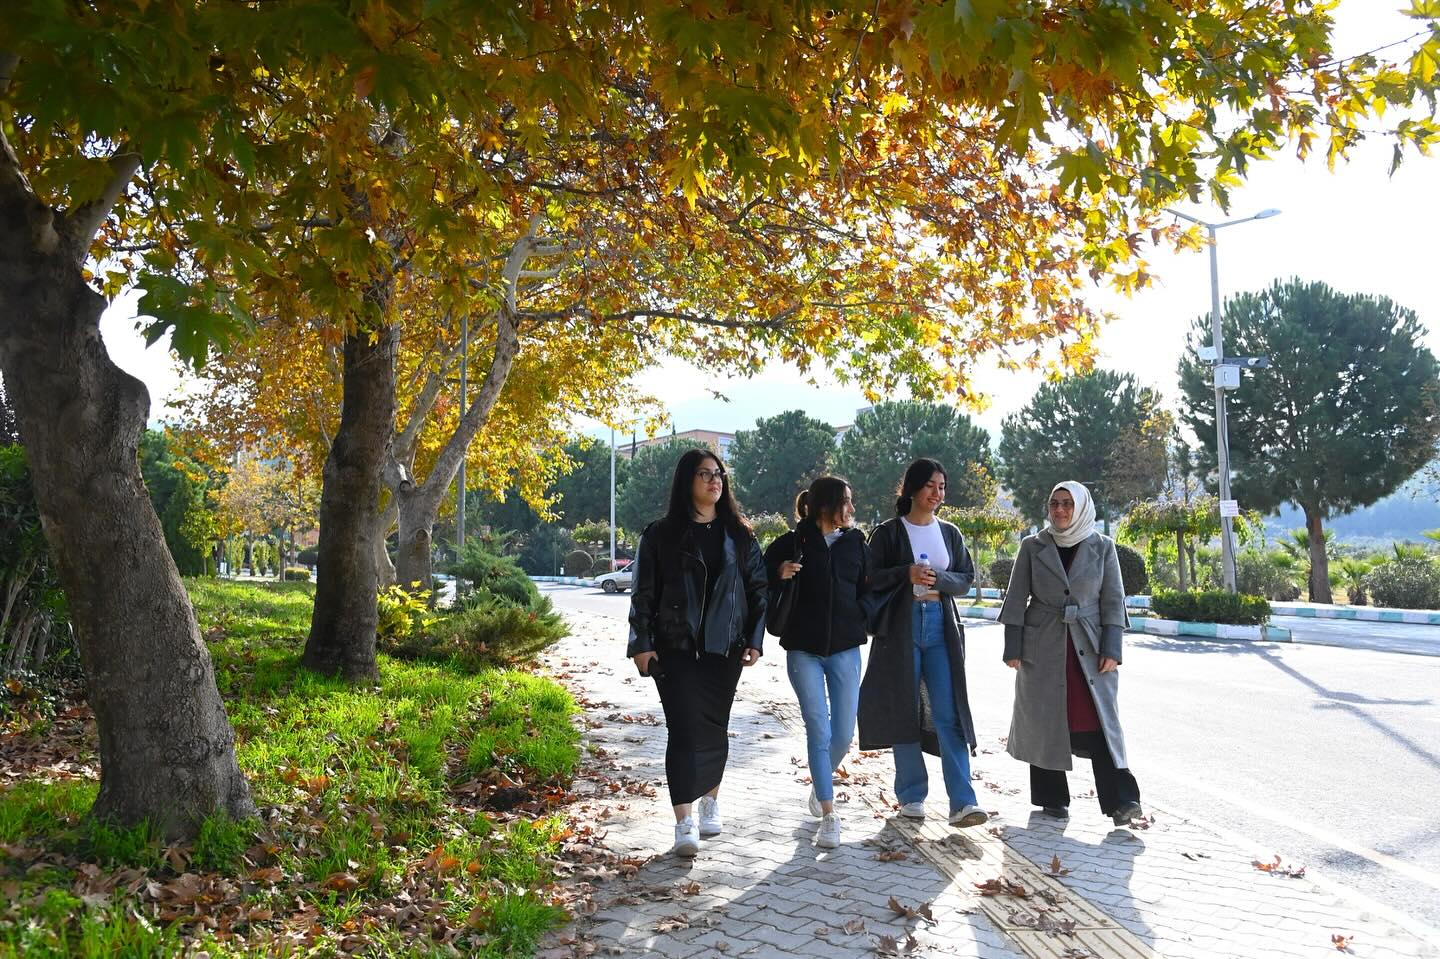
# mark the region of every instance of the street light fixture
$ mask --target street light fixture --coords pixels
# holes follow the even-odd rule
[[[1225,390],[1238,388],[1240,362],[1253,368],[1261,368],[1269,363],[1262,358],[1234,358],[1228,364],[1223,349],[1216,234],[1219,229],[1256,220],[1271,218],[1281,213],[1280,209],[1268,208],[1251,216],[1219,223],[1211,223],[1173,209],[1167,210],[1174,216],[1205,228],[1209,236],[1212,309],[1212,342],[1213,358],[1207,358],[1213,364],[1216,412],[1217,446],[1220,485],[1223,576],[1226,590],[1236,592],[1236,576],[1232,516],[1226,513],[1231,501],[1229,458]]]

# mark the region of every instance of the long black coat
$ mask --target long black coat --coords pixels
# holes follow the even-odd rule
[[[913,596],[908,569],[916,560],[899,517],[886,521],[872,532],[869,543],[871,552],[870,588],[876,603],[884,602],[875,621],[875,638],[860,693],[858,719],[860,749],[870,750],[919,741],[926,752],[939,756],[939,744],[924,687],[915,689],[911,617]],[[938,519],[950,558],[949,568],[937,571],[936,587],[944,614],[942,618],[950,664],[956,711],[967,742],[974,748],[977,742],[969,704],[966,681],[964,630],[957,616],[954,597],[965,594],[973,585],[976,570],[958,527]]]

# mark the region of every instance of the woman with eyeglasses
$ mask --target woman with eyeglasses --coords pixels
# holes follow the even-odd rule
[[[1091,759],[1100,809],[1121,827],[1143,816],[1138,785],[1129,769],[1118,711],[1119,674],[1124,630],[1129,625],[1115,541],[1096,530],[1094,501],[1084,485],[1068,480],[1057,484],[1049,495],[1046,528],[1022,540],[999,617],[1005,628],[1004,661],[1017,671],[1012,723],[1006,749],[1013,757],[1030,764],[1031,801],[1047,815],[1067,819],[1070,799],[1066,771],[1072,768],[1072,754]]]
[[[855,729],[861,670],[861,647],[867,640],[863,603],[869,552],[863,534],[852,526],[854,510],[851,487],[843,478],[822,475],[796,497],[796,528],[776,538],[764,553],[771,593],[772,634],[776,632],[773,613],[787,590],[794,591],[789,612],[778,633],[785,652],[787,673],[798,700],[805,729],[812,785],[807,809],[820,822],[812,842],[817,848],[832,849],[840,844],[840,819],[834,809],[833,775],[849,749]]]
[[[712,451],[692,448],[676,464],[666,516],[645,528],[640,541],[633,580],[628,651],[641,675],[655,678],[667,725],[666,776],[676,822],[673,853],[689,858],[698,854],[700,838],[719,834],[723,827],[717,796],[728,755],[728,723],[742,667],[753,665],[761,656],[767,595],[766,570],[757,540],[733,498],[724,466]]]
[[[871,566],[868,583],[873,604],[879,608],[872,632],[876,635],[862,685],[859,706],[860,747],[865,750],[893,747],[896,797],[902,817],[925,819],[928,781],[924,752],[939,756],[949,804],[949,823],[959,827],[979,826],[989,818],[978,802],[971,780],[969,758],[976,741],[966,685],[964,632],[955,610],[955,597],[965,594],[974,583],[975,567],[958,528],[936,516],[945,496],[947,473],[935,459],[920,458],[909,465],[899,486],[895,517],[878,526],[870,536]]]

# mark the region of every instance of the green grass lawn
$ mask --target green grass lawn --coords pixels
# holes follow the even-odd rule
[[[206,821],[195,842],[165,847],[145,829],[116,830],[83,818],[98,788],[92,777],[41,772],[0,789],[0,956],[168,956],[202,949],[212,956],[248,955],[529,956],[542,933],[564,918],[551,894],[551,866],[566,826],[546,805],[574,773],[579,757],[574,701],[558,684],[519,668],[465,668],[454,662],[409,662],[382,656],[380,684],[358,688],[308,673],[298,663],[309,621],[313,586],[298,583],[262,584],[199,580],[188,583],[237,737],[238,756],[263,815],[251,822]],[[12,739],[52,737],[53,749],[55,729],[39,723],[13,735]]]

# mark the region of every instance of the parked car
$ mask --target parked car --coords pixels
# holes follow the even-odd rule
[[[598,586],[607,593],[614,593],[624,591],[631,587],[633,579],[633,560],[621,568],[594,578],[594,585]]]

